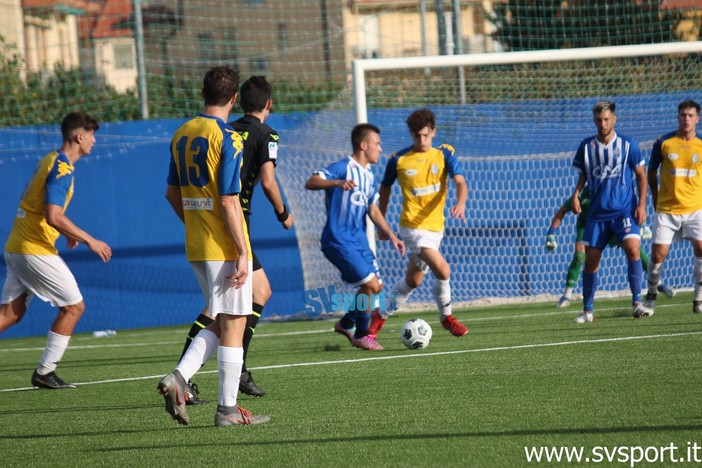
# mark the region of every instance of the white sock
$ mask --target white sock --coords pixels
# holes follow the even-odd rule
[[[571,298],[572,296],[573,287],[566,287],[564,292],[564,296],[567,298]]]
[[[181,374],[186,381],[189,381],[192,377],[210,358],[219,345],[219,340],[214,333],[207,329],[203,329],[193,339],[188,349],[181,359],[176,368]]]
[[[443,280],[435,279],[433,284],[432,291],[439,310],[440,318],[442,320],[446,319],[450,315],[452,315],[451,297],[450,280]]]
[[[237,396],[239,389],[241,371],[243,364],[243,347],[231,347],[219,346],[218,351],[219,390],[219,405],[229,407],[237,407]]]
[[[62,335],[49,331],[48,334],[45,349],[36,369],[38,374],[45,375],[51,372],[55,371],[67,348],[71,337]]]
[[[386,318],[408,302],[410,296],[414,290],[406,282],[404,278],[402,278],[394,285],[390,293],[389,304],[386,310],[381,310],[380,314],[382,318]]]
[[[653,260],[649,260],[647,267],[648,283],[648,292],[653,294],[657,294],[657,286],[661,281],[661,277],[663,265],[662,263],[653,263]]]
[[[693,301],[702,301],[702,258],[696,257],[693,269],[694,271],[694,278],[695,280]]]

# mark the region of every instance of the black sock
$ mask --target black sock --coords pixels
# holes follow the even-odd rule
[[[248,349],[256,327],[258,321],[262,313],[264,306],[259,304],[253,303],[252,308],[253,313],[247,316],[247,322],[245,331],[243,339],[243,356],[244,362],[242,366],[242,373],[247,371],[246,364],[246,360]]]
[[[183,352],[182,350],[181,359],[186,352],[190,345],[193,339],[201,330],[205,328],[215,320],[203,314],[200,314],[191,327],[185,342]]]

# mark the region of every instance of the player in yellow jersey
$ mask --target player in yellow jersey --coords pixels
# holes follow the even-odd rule
[[[239,197],[241,189],[240,173],[242,160],[243,144],[241,137],[227,122],[229,113],[236,102],[239,79],[238,72],[228,67],[220,66],[211,69],[204,75],[202,93],[205,103],[203,112],[185,123],[174,134],[171,144],[171,157],[167,183],[166,197],[176,214],[185,223],[186,253],[204,296],[207,308],[216,319],[198,334],[174,370],[162,379],[157,387],[164,398],[167,412],[180,424],[188,424],[189,420],[186,410],[185,385],[216,350],[219,375],[219,401],[214,421],[215,426],[234,426],[268,422],[269,416],[256,416],[236,404],[243,359],[243,340],[246,318],[252,312],[251,250]]]
[[[696,134],[696,127],[699,122],[700,104],[692,100],[683,100],[678,107],[678,129],[663,136],[654,144],[647,174],[654,205],[656,211],[652,225],[653,243],[648,269],[648,293],[646,297],[646,305],[651,308],[655,307],[656,287],[661,276],[663,263],[668,253],[672,242],[687,239],[691,241],[695,258],[693,270],[694,282],[693,312],[697,314],[702,313],[702,160],[702,141]],[[658,173],[660,168],[660,180]]]
[[[65,351],[75,327],[85,309],[85,304],[73,274],[58,254],[55,244],[61,234],[66,236],[68,248],[75,248],[80,243],[84,243],[104,262],[108,262],[112,254],[110,247],[105,243],[94,238],[75,224],[64,214],[73,195],[75,163],[82,157],[89,155],[96,140],[94,135],[100,124],[92,117],[80,111],[65,115],[61,124],[63,143],[59,150],[51,152],[40,160],[22,196],[13,227],[5,246],[4,256],[7,267],[7,275],[3,288],[0,309],[0,332],[19,322],[26,312],[31,299],[36,296],[60,309],[49,331],[44,352],[31,380],[32,386],[52,389],[75,388],[57,376],[55,370]]]
[[[448,177],[452,179],[456,187],[457,201],[450,209],[450,216],[465,221],[465,207],[468,190],[464,175],[453,148],[446,143],[434,148],[432,143],[436,133],[436,121],[434,113],[428,109],[419,109],[411,114],[406,121],[414,144],[392,155],[386,168],[379,192],[379,206],[382,213],[386,214],[393,182],[398,179],[403,198],[399,233],[410,255],[406,276],[395,285],[391,292],[391,306],[385,311],[374,311],[369,333],[376,336],[385,320],[396,308],[407,302],[411,294],[422,282],[427,272],[431,270],[435,277],[432,290],[438,308],[442,326],[456,336],[462,336],[468,333],[468,328],[452,316],[450,281],[450,266],[439,250],[444,230],[444,209],[446,202]],[[380,231],[379,238],[385,239]]]

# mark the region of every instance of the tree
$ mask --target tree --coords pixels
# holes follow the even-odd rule
[[[674,41],[673,30],[680,17],[678,10],[661,10],[661,0],[568,0],[510,0],[505,4],[497,9],[491,19],[496,27],[495,38],[508,49],[514,51],[622,45],[629,44],[642,44]]]

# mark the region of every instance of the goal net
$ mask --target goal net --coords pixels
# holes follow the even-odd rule
[[[307,288],[327,287],[338,274],[319,252],[318,237],[324,222],[322,196],[299,190],[311,171],[350,153],[349,130],[354,123],[366,121],[380,125],[384,154],[374,171],[379,181],[390,154],[412,144],[404,119],[416,108],[429,107],[436,113],[438,130],[434,143],[454,145],[469,185],[466,223],[447,218],[442,251],[452,267],[453,301],[549,299],[562,294],[566,272],[572,256],[576,215],[568,215],[557,233],[559,249],[548,254],[543,247],[545,233],[556,210],[572,192],[578,177],[571,163],[580,140],[595,133],[591,110],[595,101],[606,98],[617,102],[617,132],[637,138],[647,159],[655,138],[677,127],[677,104],[683,99],[702,100],[701,42],[623,47],[359,61],[354,63],[355,114],[348,110],[322,112],[298,131],[300,146],[288,141],[281,167],[291,205],[296,209],[297,228]],[[599,278],[599,291],[617,294],[628,292],[625,256],[619,249],[608,249],[603,256]],[[664,281],[676,288],[692,287],[692,257],[689,245],[679,244],[673,247],[664,271]],[[378,258],[385,284],[391,285],[404,276],[407,264],[387,243],[378,242]],[[399,188],[394,185],[387,219],[397,230],[401,199]],[[433,303],[430,279],[411,298],[419,304]],[[456,200],[454,187],[449,183],[448,206]],[[650,249],[650,241],[643,241],[644,248]],[[461,103],[461,85],[466,99]]]

